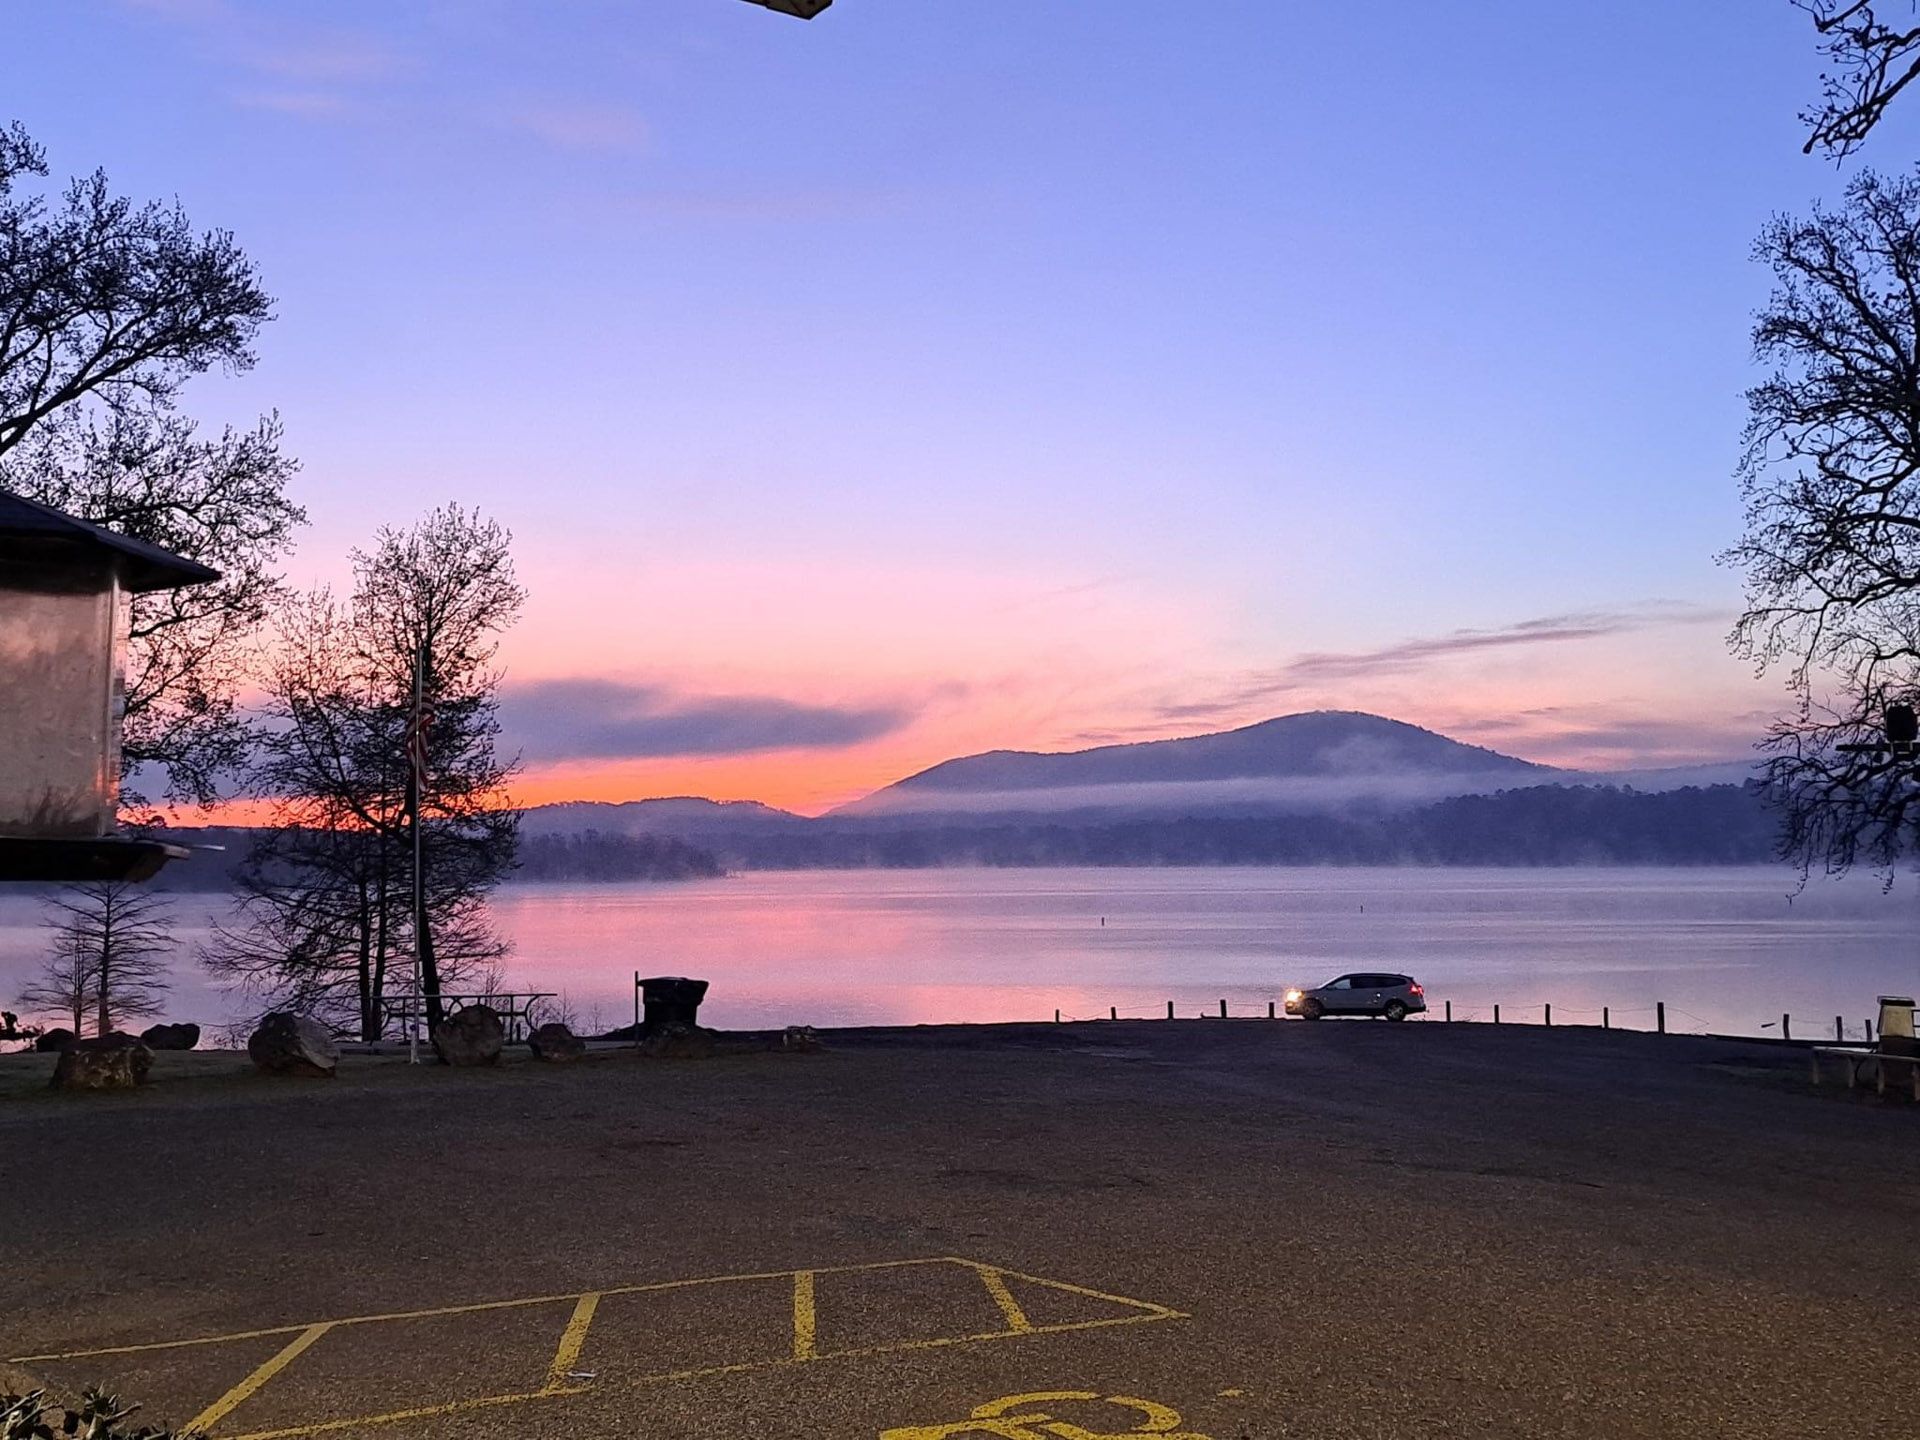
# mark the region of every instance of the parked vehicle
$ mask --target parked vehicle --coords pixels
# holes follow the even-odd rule
[[[1408,1014],[1426,1011],[1423,987],[1407,975],[1380,972],[1365,972],[1343,975],[1320,987],[1309,989],[1290,989],[1285,996],[1285,1013],[1315,1021],[1327,1015],[1368,1015],[1401,1022]]]

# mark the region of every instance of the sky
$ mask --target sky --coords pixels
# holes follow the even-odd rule
[[[1800,152],[1820,65],[1806,18],[1783,0],[1319,4],[1250,0],[841,0],[812,23],[724,0],[75,0],[20,8],[0,60],[0,117],[24,121],[61,175],[103,167],[123,193],[178,197],[198,224],[233,230],[278,302],[251,372],[195,380],[182,405],[209,427],[279,412],[312,521],[288,570],[296,584],[340,582],[350,547],[456,499],[510,526],[529,605],[502,649],[518,799],[754,798],[815,813],[953,755],[994,748],[1055,749],[1217,730],[1303,709],[1368,709],[1544,763],[1625,770],[1742,757],[1787,696],[1725,648],[1741,581],[1715,559],[1740,533],[1737,463],[1752,319],[1769,288],[1748,249],[1766,219],[1835,195],[1852,171]],[[1916,148],[1898,109],[1864,157],[1887,168]]]

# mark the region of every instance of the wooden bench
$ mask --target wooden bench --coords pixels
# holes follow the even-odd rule
[[[1845,1068],[1848,1090],[1859,1087],[1862,1071],[1869,1065],[1874,1066],[1874,1077],[1877,1093],[1886,1095],[1889,1071],[1903,1072],[1909,1082],[1914,1100],[1920,1103],[1920,1055],[1888,1054],[1875,1050],[1830,1046],[1814,1046],[1810,1052],[1811,1079],[1816,1086],[1822,1084],[1824,1059],[1835,1056]]]

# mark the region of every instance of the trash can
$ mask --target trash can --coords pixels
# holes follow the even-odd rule
[[[640,1033],[645,1038],[671,1023],[691,1027],[697,1026],[697,1011],[709,987],[709,981],[682,977],[653,977],[640,980],[644,1012]]]
[[[1879,1031],[1880,1039],[1879,1048],[1882,1053],[1898,1055],[1920,1055],[1920,1042],[1915,1035],[1915,1001],[1912,997],[1879,996]]]

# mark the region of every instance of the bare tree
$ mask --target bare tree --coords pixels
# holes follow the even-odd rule
[[[1796,7],[1809,14],[1821,39],[1821,54],[1832,68],[1822,73],[1822,99],[1819,106],[1801,115],[1811,130],[1803,151],[1823,149],[1838,159],[1853,153],[1881,121],[1889,107],[1920,73],[1920,10],[1914,0],[1792,0]],[[1882,17],[1891,12],[1900,12],[1901,19],[1891,23]]]
[[[169,986],[168,956],[175,946],[169,903],[140,886],[121,882],[90,882],[64,888],[50,903],[49,925],[53,933],[52,950],[39,980],[20,996],[24,1005],[71,1014],[75,1035],[81,1034],[87,1013],[93,1013],[98,1035],[111,1034],[116,1022],[158,1015]]]
[[[112,194],[102,173],[71,183],[60,196],[24,193],[23,180],[48,174],[42,149],[17,125],[0,131],[0,486],[210,565],[223,573],[220,582],[133,598],[122,762],[126,774],[157,768],[167,799],[205,803],[215,797],[219,777],[243,760],[248,739],[235,699],[245,683],[248,645],[276,591],[275,569],[304,514],[284,493],[296,466],[280,453],[277,418],[206,441],[168,407],[185,379],[216,364],[242,370],[254,362],[250,344],[271,306],[245,257],[225,232],[195,233],[178,205],[137,204]],[[134,819],[151,819],[142,796],[129,789],[122,800]]]
[[[1725,557],[1746,571],[1747,607],[1733,634],[1735,649],[1763,668],[1782,665],[1798,711],[1775,724],[1768,741],[1767,783],[1786,814],[1783,851],[1803,865],[1842,870],[1859,861],[1891,867],[1919,816],[1913,759],[1841,750],[1878,739],[1885,702],[1920,694],[1920,174],[1886,179],[1868,172],[1852,182],[1840,207],[1772,221],[1758,241],[1755,255],[1771,268],[1776,286],[1752,336],[1757,356],[1773,372],[1751,390],[1742,477],[1747,516],[1742,540]]]
[[[196,232],[178,204],[140,203],[113,195],[103,172],[71,181],[56,199],[22,190],[21,181],[49,174],[43,151],[18,123],[0,132],[0,454],[17,446],[36,425],[88,396],[115,407],[140,400],[165,403],[187,377],[218,364],[237,371],[253,364],[252,342],[272,303],[257,282],[252,265],[225,231]]]
[[[512,867],[518,818],[504,791],[515,766],[496,755],[497,636],[517,615],[523,593],[514,578],[507,533],[495,524],[452,506],[403,531],[383,531],[371,551],[354,551],[355,589],[345,603],[322,589],[287,605],[276,635],[266,687],[268,718],[253,779],[274,810],[239,871],[241,910],[204,951],[208,969],[256,994],[328,1015],[368,1039],[379,1038],[397,967],[419,959],[432,1023],[439,1023],[437,995],[497,961],[507,951],[487,917],[486,895]],[[411,785],[405,746],[417,653],[426,645],[426,694],[432,713],[421,807],[426,926],[416,928],[412,911]]]

